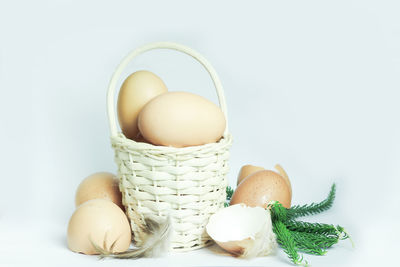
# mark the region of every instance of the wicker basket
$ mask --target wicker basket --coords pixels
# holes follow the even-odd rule
[[[112,146],[115,151],[115,161],[118,166],[118,176],[120,180],[120,187],[123,197],[123,203],[133,231],[133,238],[137,245],[141,245],[141,230],[137,225],[138,220],[144,221],[144,218],[149,217],[162,219],[169,215],[172,225],[171,250],[187,251],[197,249],[208,245],[213,242],[204,230],[210,216],[223,207],[226,196],[229,150],[232,140],[227,127],[222,138],[219,142],[198,146],[179,148],[160,146],[137,142],[126,138],[117,128],[114,103],[115,91],[123,70],[138,54],[154,49],[173,49],[190,55],[202,64],[209,73],[216,88],[220,106],[226,117],[227,112],[223,90],[217,74],[205,58],[188,47],[173,43],[161,42],[148,44],[133,51],[121,62],[111,79],[107,96],[108,114],[111,132],[111,140]]]

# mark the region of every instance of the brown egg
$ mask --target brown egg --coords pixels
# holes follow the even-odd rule
[[[167,92],[167,88],[163,81],[158,76],[151,72],[142,70],[143,71],[138,71],[128,76],[122,85],[120,91],[119,91],[117,107],[119,123],[123,134],[128,138],[136,141],[139,131],[137,123],[138,123],[138,117],[139,113],[146,103],[156,96],[161,94]]]
[[[111,173],[105,172],[99,172],[91,175],[84,179],[80,184],[76,192],[75,198],[75,202],[76,206],[78,206],[85,202],[89,200],[100,198],[110,200],[123,209],[122,200],[122,195],[119,189],[119,181],[115,175]]]
[[[152,99],[140,112],[138,126],[143,137],[151,143],[157,145],[177,147],[181,147],[194,146],[217,142],[222,136],[226,126],[225,116],[219,107],[212,102],[198,95],[185,92],[167,92]]]
[[[261,170],[252,174],[242,181],[235,191],[232,197],[230,204],[232,205],[242,203],[252,207],[258,206],[266,208],[270,201],[279,201],[285,208],[290,208],[291,204],[291,200],[290,191],[288,186],[284,179],[277,173],[269,170]]]
[[[237,185],[238,185],[247,177],[251,174],[257,171],[264,170],[264,168],[262,167],[250,165],[244,165],[240,170],[237,181]]]
[[[288,186],[290,191],[290,196],[292,199],[292,188],[290,180],[285,170],[278,164],[277,165],[276,163],[275,168],[279,173],[283,179],[284,179]]]
[[[140,132],[139,133],[135,139],[136,142],[150,143],[149,142],[145,140],[143,136],[142,136]]]
[[[121,209],[111,201],[103,199],[93,199],[84,203],[77,208],[70,219],[67,232],[67,242],[70,250],[86,254],[99,254],[92,245],[92,242],[104,250],[116,253],[117,252],[124,252],[129,248],[131,241],[131,229],[127,217]]]

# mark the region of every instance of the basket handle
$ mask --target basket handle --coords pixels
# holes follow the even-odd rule
[[[180,44],[169,42],[158,42],[145,45],[138,48],[129,53],[122,61],[117,68],[114,73],[109,84],[107,96],[107,103],[109,124],[111,132],[111,136],[116,136],[118,133],[116,120],[116,116],[114,106],[114,96],[118,81],[123,71],[130,62],[138,55],[150,50],[157,49],[170,49],[179,51],[191,56],[203,65],[210,75],[216,89],[220,107],[225,116],[226,122],[226,127],[224,133],[224,137],[228,132],[228,128],[227,113],[226,102],[222,85],[216,72],[210,63],[200,54],[194,50],[190,48]]]

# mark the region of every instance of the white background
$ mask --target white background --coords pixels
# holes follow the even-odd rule
[[[265,266],[290,266],[284,254],[250,260],[240,260],[215,253],[216,248],[135,261],[98,260],[94,257],[71,253],[66,246],[67,221],[74,210],[74,192],[81,180],[93,172],[102,171],[116,172],[110,141],[106,113],[106,89],[111,75],[121,59],[132,49],[151,41],[172,41],[182,43],[199,51],[214,65],[224,86],[228,106],[230,130],[234,138],[231,154],[229,181],[234,185],[239,168],[246,163],[271,168],[278,162],[287,170],[293,185],[293,204],[302,204],[324,199],[332,182],[337,182],[337,200],[331,210],[310,220],[344,225],[353,238],[356,248],[347,241],[341,242],[322,257],[304,256],[315,266],[396,266],[400,222],[398,193],[400,170],[400,127],[398,118],[400,113],[400,6],[398,1],[192,1],[2,1],[0,5],[1,170],[0,203],[0,265],[59,266],[144,266],[153,265],[230,266],[234,265]],[[187,56],[171,51],[153,51],[140,57],[130,65],[125,75],[139,69],[148,69],[159,75],[171,90],[191,91],[217,101],[211,81],[200,65]]]

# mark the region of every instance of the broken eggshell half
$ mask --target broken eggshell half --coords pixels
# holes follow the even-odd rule
[[[265,256],[273,252],[277,245],[275,234],[273,232],[270,211],[260,207],[249,207],[244,204],[236,204],[220,210],[211,216],[207,225],[206,230],[209,236],[222,248],[237,257],[250,257]]]

